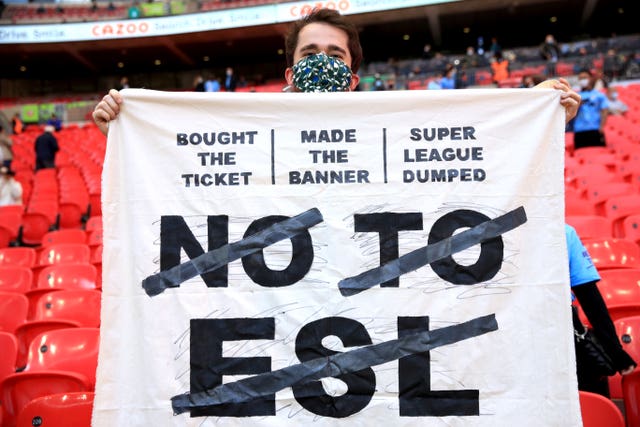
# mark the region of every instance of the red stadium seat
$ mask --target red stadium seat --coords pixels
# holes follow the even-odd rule
[[[31,288],[33,281],[31,268],[17,266],[4,266],[0,265],[0,291],[25,293]]]
[[[96,267],[87,262],[85,263],[70,263],[56,264],[44,267],[39,273],[36,288],[28,291],[25,295],[29,298],[30,308],[28,318],[32,319],[35,312],[35,305],[40,296],[48,292],[66,289],[85,289],[92,290],[96,289],[97,271]]]
[[[21,410],[30,402],[36,398],[60,393],[77,392],[85,392],[92,391],[91,386],[84,376],[70,372],[57,371],[49,370],[51,371],[27,372],[22,372],[11,375],[5,379],[1,385],[0,396],[2,400],[3,417],[2,424],[3,427],[13,427],[17,426],[17,417]]]
[[[622,393],[626,418],[628,427],[640,426],[640,369],[636,368],[631,374],[622,377]]]
[[[615,321],[621,318],[640,314],[640,269],[612,269],[600,271],[601,280],[598,283],[598,288],[604,299],[611,317]]]
[[[590,185],[586,190],[586,194],[587,200],[593,205],[595,214],[605,216],[605,204],[607,200],[615,196],[625,196],[634,194],[636,191],[632,184],[625,182],[611,182],[607,183],[595,183]]]
[[[87,234],[84,230],[78,229],[66,229],[62,230],[57,230],[48,232],[44,235],[41,243],[43,247],[49,246],[54,244],[65,243],[86,243],[87,238]]]
[[[16,367],[17,341],[15,337],[12,333],[4,331],[0,331],[0,349],[3,349],[0,353],[0,384],[8,376],[15,373]]]
[[[624,237],[623,220],[630,215],[640,214],[640,195],[627,195],[625,196],[614,196],[609,198],[605,203],[605,215],[612,220],[613,230],[614,237]]]
[[[17,421],[17,426],[69,427],[67,426],[86,427],[91,426],[91,419],[95,392],[69,392],[39,397],[26,404],[19,414]]]
[[[633,315],[631,316],[618,318],[614,322],[618,337],[624,349],[636,362],[640,362],[640,315]],[[623,391],[621,383],[622,378],[620,374],[616,374],[616,375],[609,377],[610,396],[615,399],[623,399]],[[640,314],[640,310],[636,312]]]
[[[19,293],[11,292],[0,292],[0,331],[4,331],[14,333],[17,327],[24,323],[26,321],[29,304],[27,297]]]
[[[36,303],[35,312],[34,316],[35,320],[69,320],[77,323],[81,326],[88,327],[100,327],[101,292],[97,290],[74,289],[76,290],[63,290],[42,295]]]
[[[40,253],[37,265],[41,266],[64,263],[86,263],[90,262],[90,249],[86,243],[59,243],[47,247]]]
[[[28,362],[29,348],[34,339],[40,335],[49,332],[60,329],[66,329],[79,327],[79,324],[75,321],[63,319],[53,319],[51,320],[27,321],[18,326],[15,331],[15,335],[18,342],[18,348],[16,360],[16,367],[23,368]]]
[[[22,230],[20,236],[21,243],[28,245],[35,246],[40,245],[43,237],[51,228],[54,224],[46,214],[39,212],[28,212],[22,215]]]
[[[612,237],[612,228],[611,221],[606,217],[594,215],[574,215],[565,217],[565,222],[575,228],[577,233],[581,239],[606,239]]]
[[[594,264],[599,271],[612,268],[616,269],[621,268],[640,268],[640,247],[633,242],[625,239],[608,238],[588,239],[584,239],[583,242],[591,257]]]
[[[85,229],[88,233],[89,232],[97,230],[102,230],[102,216],[91,216],[87,221],[85,225]]]
[[[0,266],[15,265],[31,268],[36,263],[36,253],[35,249],[26,247],[13,247],[9,248],[4,248],[0,249]]]
[[[20,227],[22,222],[22,212],[10,210],[0,210],[0,248],[7,247],[12,243],[18,239]]]
[[[583,425],[585,427],[625,427],[625,422],[622,414],[616,405],[609,399],[599,394],[582,391],[580,391],[579,395]]]
[[[640,214],[634,214],[626,217],[623,221],[623,230],[625,239],[634,241],[636,244],[640,244]]]

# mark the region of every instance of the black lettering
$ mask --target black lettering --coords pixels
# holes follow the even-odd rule
[[[410,131],[410,139],[413,141],[419,141],[421,140],[421,136],[420,129],[418,128],[412,128]]]
[[[399,396],[399,408],[400,416],[411,417],[420,417],[431,416],[435,417],[454,416],[479,416],[479,390],[475,389],[461,390],[447,390],[435,391],[431,390],[430,365],[430,352],[427,351],[400,358],[398,362]],[[398,317],[398,339],[414,333],[429,330],[429,317]]]
[[[186,223],[182,216],[162,216],[160,227],[160,270],[164,271],[181,264],[181,248],[189,258],[193,259],[203,254],[204,250]],[[228,244],[228,216],[207,216],[208,252]],[[208,287],[226,287],[228,283],[228,268],[226,265],[219,269],[199,275]]]
[[[275,323],[274,318],[229,318],[227,319],[190,319],[190,393],[196,393],[211,389],[223,383],[223,375],[238,375],[259,374],[271,371],[271,357],[223,357],[223,341],[253,340],[273,340],[275,335]],[[231,403],[191,409],[191,417],[221,416],[232,417],[271,416],[275,415],[275,393],[242,403]]]
[[[398,242],[399,238],[398,232],[409,230],[423,230],[422,213],[388,213],[354,214],[354,230],[357,232],[379,232],[380,265],[383,265],[399,257],[399,246]],[[381,283],[381,287],[399,287],[399,279],[397,278],[386,282]]]
[[[177,145],[188,145],[187,135],[183,133],[179,133],[178,135],[177,133]]]
[[[375,391],[376,381],[375,373],[371,367],[355,372],[334,377],[346,383],[348,390],[346,394],[336,397],[328,395],[324,390],[321,381],[315,381],[300,385],[291,386],[295,398],[299,404],[309,411],[317,415],[335,418],[344,418],[359,412],[368,405]],[[337,336],[341,340],[344,347],[371,345],[372,341],[365,327],[355,320],[341,317],[330,317],[311,322],[303,326],[296,338],[295,350],[298,358],[302,362],[333,355],[339,353],[322,346],[322,338],[329,336]]]
[[[280,287],[292,285],[302,279],[309,271],[313,262],[314,254],[312,239],[307,229],[306,229],[290,239],[292,250],[292,255],[290,263],[284,270],[272,270],[266,265],[264,257],[264,249],[249,255],[243,256],[242,263],[246,274],[256,283],[262,286],[269,287]],[[274,215],[261,218],[252,222],[245,232],[244,237],[245,238],[276,223],[289,218],[285,216]]]
[[[448,282],[458,285],[473,285],[489,280],[497,274],[502,265],[504,244],[502,239],[499,235],[480,244],[480,254],[478,259],[474,264],[467,266],[459,264],[454,260],[452,255],[431,263],[432,269],[439,277]],[[428,244],[432,244],[452,236],[455,231],[461,228],[471,228],[491,219],[485,215],[471,210],[457,210],[441,217],[432,226],[428,239]]]

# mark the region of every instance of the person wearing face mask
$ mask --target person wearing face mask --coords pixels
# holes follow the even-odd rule
[[[328,9],[314,9],[310,14],[293,23],[285,39],[285,48],[287,63],[285,74],[286,83],[285,92],[331,92],[356,90],[360,79],[357,73],[362,60],[362,51],[356,26],[337,11]],[[113,88],[95,107],[92,116],[101,131],[106,135],[109,122],[117,118],[123,101],[121,94]],[[561,91],[560,104],[565,108],[567,121],[575,116],[581,97],[570,88],[566,80],[560,79],[556,81],[550,81],[549,87]]]
[[[580,87],[580,95],[582,100],[576,116],[572,123],[574,134],[574,149],[592,146],[606,146],[603,132],[608,113],[609,102],[606,96],[601,92],[595,89],[593,76],[589,70],[581,70],[578,76],[578,83]]]
[[[614,86],[610,86],[607,90],[607,96],[609,103],[609,114],[614,115],[621,115],[625,114],[628,110],[628,106],[623,102],[619,98],[618,89]]]

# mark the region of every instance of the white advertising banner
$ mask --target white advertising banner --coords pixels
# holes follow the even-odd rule
[[[214,426],[414,426],[420,424],[451,426],[564,426],[581,424],[572,336],[563,204],[564,113],[556,90],[495,89],[311,94],[289,93],[170,93],[127,88],[120,117],[111,123],[103,179],[104,260],[101,338],[93,425]]]

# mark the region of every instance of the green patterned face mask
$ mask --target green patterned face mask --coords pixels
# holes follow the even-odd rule
[[[351,69],[341,60],[337,58],[331,57],[322,52],[304,57],[303,57],[292,67],[293,73],[293,82],[296,88],[303,92],[328,92],[349,91],[352,78]]]

